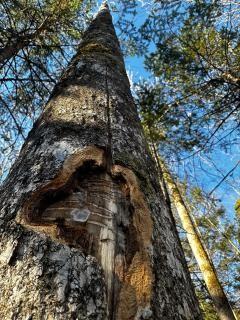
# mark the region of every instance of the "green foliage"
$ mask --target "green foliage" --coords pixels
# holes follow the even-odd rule
[[[173,153],[177,158],[181,153],[181,151],[190,151],[196,146],[201,147],[204,140],[204,134],[201,130],[199,123],[195,121],[196,113],[191,111],[191,106],[184,110],[176,101],[169,101],[169,96],[164,85],[159,84],[159,83],[152,85],[146,82],[142,82],[135,87],[135,91],[137,95],[136,100],[143,126],[150,142],[161,146],[162,153],[166,156]]]
[[[235,205],[235,209],[237,216],[239,216],[240,219],[240,199],[236,201]]]
[[[202,312],[203,318],[205,320],[219,320],[219,318],[213,306],[213,305],[209,299],[207,298],[206,297],[202,291],[196,291],[197,297],[200,302],[200,308]]]
[[[180,148],[192,149],[196,147],[209,148],[217,141],[222,144],[222,136],[226,134],[225,129],[229,130],[229,137],[233,137],[236,129],[238,131],[240,90],[240,36],[239,29],[231,24],[232,15],[236,13],[229,12],[229,20],[223,21],[227,8],[219,1],[206,1],[159,1],[150,14],[141,30],[143,43],[154,43],[156,49],[146,56],[146,66],[157,78],[156,87],[164,88],[164,95],[162,90],[155,91],[160,102],[164,103],[180,122],[175,124],[180,132],[184,127],[186,133],[190,132],[191,139],[186,135],[185,141],[179,140]],[[149,104],[149,112],[154,107]]]

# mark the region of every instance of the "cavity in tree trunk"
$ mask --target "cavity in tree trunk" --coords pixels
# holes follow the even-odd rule
[[[224,320],[237,320],[222,287],[218,279],[217,274],[211,259],[208,254],[201,239],[201,236],[191,216],[191,214],[182,197],[177,185],[171,175],[167,167],[160,158],[158,162],[162,172],[164,180],[172,198],[172,202],[175,206],[183,227],[186,232],[188,241],[201,272],[210,296],[216,309],[219,319]]]
[[[1,255],[0,284],[1,290],[0,319],[106,319],[119,320],[142,319],[201,319],[198,306],[171,213],[160,190],[154,165],[149,153],[131,93],[118,41],[113,26],[108,6],[104,4],[84,35],[77,52],[53,93],[41,116],[30,133],[25,144],[2,189],[1,198]]]

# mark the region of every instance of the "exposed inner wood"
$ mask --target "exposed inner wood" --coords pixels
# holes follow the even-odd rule
[[[112,173],[108,173],[104,167],[94,165],[93,161],[85,163],[71,175],[66,184],[54,190],[51,183],[51,189],[44,188],[44,192],[40,192],[38,198],[35,194],[30,206],[25,206],[28,210],[25,225],[35,230],[46,233],[56,240],[81,249],[85,253],[96,257],[101,264],[104,272],[107,291],[109,311],[109,319],[127,320],[133,319],[139,310],[149,306],[152,292],[152,275],[149,256],[147,251],[150,244],[152,227],[150,215],[142,194],[138,187],[136,177],[130,170],[117,166],[113,167]]]

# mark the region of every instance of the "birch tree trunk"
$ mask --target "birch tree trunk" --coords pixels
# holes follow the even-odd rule
[[[200,233],[197,229],[189,211],[183,199],[176,183],[175,182],[166,166],[162,160],[159,161],[163,175],[164,180],[170,192],[171,197],[180,218],[183,227],[187,234],[188,241],[191,248],[194,256],[200,269],[205,283],[209,293],[212,299],[218,315],[221,320],[236,320],[236,318],[217,276],[217,273],[211,260],[202,242]]]
[[[131,93],[118,41],[113,26],[108,6],[104,4],[86,32],[75,56],[54,91],[40,118],[35,124],[1,191],[1,218],[0,319],[109,319],[113,320],[152,319],[202,319],[171,213],[160,190],[154,165],[149,153]]]

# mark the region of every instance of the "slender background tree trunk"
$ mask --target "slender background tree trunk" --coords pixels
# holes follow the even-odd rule
[[[169,171],[164,163],[161,158],[159,162],[160,166],[163,173],[163,177],[167,187],[169,189],[172,199],[177,211],[184,229],[186,231],[189,244],[200,269],[205,283],[209,293],[212,299],[218,315],[221,320],[236,320],[236,318],[217,276],[217,273],[211,260],[202,242],[200,234],[182,197],[177,185],[171,175]]]
[[[105,4],[87,30],[76,54],[54,91],[42,115],[32,129],[2,189],[0,200],[1,204],[1,218],[0,319],[116,319],[120,320],[141,319],[201,319],[199,309],[171,212],[160,190],[153,162],[148,151],[132,96],[119,45],[108,8]]]

